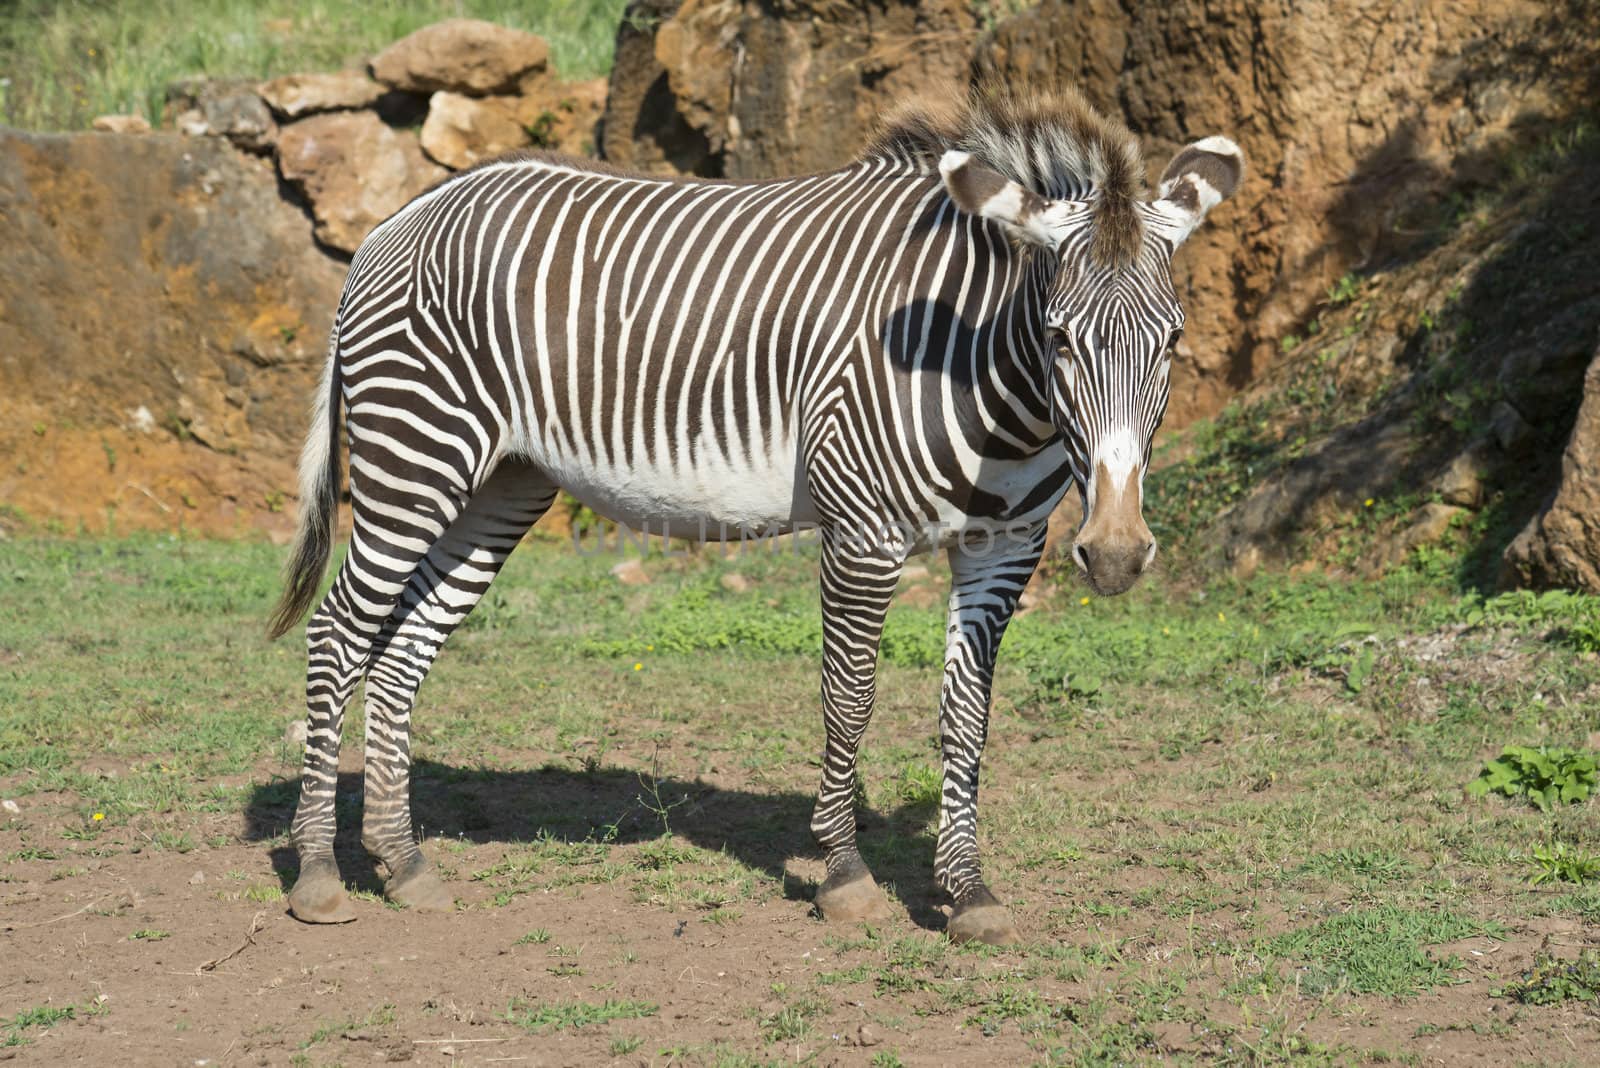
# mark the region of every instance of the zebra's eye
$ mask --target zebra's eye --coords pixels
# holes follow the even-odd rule
[[[1173,329],[1168,338],[1163,352],[1168,355],[1172,354],[1182,337],[1184,332],[1183,327],[1180,326]]]

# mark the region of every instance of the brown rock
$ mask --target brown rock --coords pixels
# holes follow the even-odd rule
[[[520,116],[521,99],[501,97],[475,98],[443,91],[433,94],[420,136],[421,147],[434,161],[453,169],[459,169],[530,144],[530,135]]]
[[[321,112],[362,109],[373,105],[384,92],[384,87],[363,74],[351,72],[311,73],[289,75],[270,80],[260,85],[259,95],[280,119],[294,119]]]
[[[317,115],[284,127],[279,138],[279,167],[283,177],[299,186],[311,204],[317,238],[332,247],[351,253],[372,228],[448,173],[424,157],[416,136],[388,127],[370,112],[342,112]]]
[[[58,521],[66,530],[165,530],[221,535],[292,528],[295,450],[305,434],[304,406],[316,382],[345,269],[308,242],[304,214],[281,197],[273,168],[217,139],[191,140],[166,132],[129,138],[97,133],[44,135],[0,130],[0,316],[0,456],[0,499],[34,522]],[[265,315],[272,324],[275,365],[266,370],[234,352],[234,341]]]
[[[1563,455],[1559,485],[1549,505],[1531,521],[1505,552],[1502,580],[1522,585],[1573,587],[1600,594],[1600,349],[1584,377],[1584,396],[1570,440]]]
[[[1387,261],[1428,230],[1399,222],[1497,160],[1512,137],[1553,122],[1574,102],[1592,98],[1591,28],[1537,0],[1416,0],[1394,15],[1325,0],[1290,4],[1243,0],[1187,0],[1141,5],[1108,0],[1061,0],[1035,5],[981,34],[979,6],[947,0],[836,0],[819,19],[812,6],[747,0],[635,0],[619,33],[602,141],[605,158],[624,166],[732,177],[765,177],[831,168],[854,157],[878,113],[899,96],[980,74],[1011,85],[1075,85],[1142,136],[1154,175],[1179,145],[1218,132],[1239,141],[1250,163],[1248,180],[1232,202],[1190,240],[1174,267],[1189,319],[1174,378],[1169,425],[1178,426],[1208,414],[1282,356],[1280,339],[1305,327],[1334,280],[1363,265]]]
[[[92,121],[91,128],[96,131],[120,134],[145,134],[151,132],[150,123],[140,114],[114,114],[98,116]]]
[[[1396,566],[1404,562],[1415,548],[1435,544],[1444,538],[1458,518],[1467,514],[1465,509],[1432,501],[1418,509],[1409,525],[1397,534],[1379,554],[1380,568]]]
[[[179,131],[189,136],[216,136],[226,138],[237,147],[255,153],[270,153],[276,138],[277,126],[268,108],[252,83],[203,79],[192,79],[169,86],[167,93],[167,112],[176,116],[175,124]]]
[[[742,574],[730,571],[722,575],[719,580],[720,586],[729,593],[742,594],[749,592],[753,587],[751,580]]]
[[[381,52],[372,62],[373,76],[394,88],[415,92],[448,91],[472,95],[507,94],[515,91],[526,75],[546,69],[549,48],[541,36],[473,19],[451,19],[419,29]]]
[[[1451,460],[1448,465],[1433,481],[1431,489],[1438,493],[1445,504],[1476,509],[1482,504],[1485,488],[1485,478],[1491,466],[1488,445],[1483,442],[1477,442]]]

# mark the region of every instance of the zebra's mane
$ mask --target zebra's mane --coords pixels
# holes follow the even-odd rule
[[[1120,267],[1134,260],[1142,238],[1142,224],[1133,204],[1145,198],[1145,166],[1137,140],[1122,124],[1101,115],[1075,90],[1022,93],[994,85],[978,86],[965,97],[907,102],[885,116],[864,155],[907,159],[931,174],[945,151],[958,147],[1035,194],[1056,199],[1092,200],[1095,231],[1090,251],[1099,262]]]

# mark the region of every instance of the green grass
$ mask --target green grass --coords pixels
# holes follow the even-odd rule
[[[1473,935],[1502,933],[1500,927],[1447,911],[1422,911],[1391,905],[1354,910],[1263,941],[1259,946],[1263,951],[1297,961],[1299,988],[1314,993],[1337,990],[1357,994],[1375,993],[1393,997],[1412,995],[1452,980],[1460,961],[1437,958],[1423,947]]]
[[[189,77],[263,79],[283,74],[357,67],[390,43],[423,26],[450,17],[473,17],[541,34],[550,41],[553,65],[565,79],[593,77],[609,71],[615,36],[624,4],[621,0],[383,0],[377,3],[325,0],[296,3],[256,3],[249,0],[65,0],[15,0],[0,7],[0,124],[40,130],[85,128],[97,114],[132,111],[159,122],[168,84]]]
[[[836,935],[818,927],[813,955],[780,993],[729,989],[743,1038],[693,1054],[717,1064],[778,1057],[858,1026],[842,1007],[857,1001],[884,1017],[885,1046],[913,1059],[936,1032],[1021,1044],[1041,1064],[1150,1060],[1174,1032],[1196,1035],[1190,1056],[1242,1063],[1351,1063],[1377,1049],[1376,1038],[1340,1028],[1348,1017],[1385,1018],[1400,997],[1409,1018],[1443,1028],[1481,1013],[1505,977],[1478,976],[1439,947],[1470,936],[1509,940],[1531,917],[1591,923],[1600,915],[1600,889],[1562,874],[1528,885],[1536,844],[1587,843],[1594,799],[1539,809],[1518,798],[1468,795],[1463,786],[1508,743],[1578,751],[1589,745],[1600,664],[1565,637],[1596,605],[1578,596],[1475,597],[1411,569],[1374,582],[1262,575],[1250,581],[1161,579],[1114,601],[1064,588],[1015,624],[1001,656],[983,789],[984,866],[996,890],[1027,916],[1023,948],[958,947],[901,919],[886,929]],[[500,1025],[638,1049],[600,1024],[676,1007],[660,961],[575,936],[558,903],[594,893],[700,941],[740,939],[811,892],[787,865],[816,855],[807,830],[818,755],[815,559],[808,552],[646,561],[650,585],[625,588],[608,574],[611,558],[581,558],[566,544],[534,539],[518,552],[495,587],[495,608],[451,639],[415,712],[415,803],[429,853],[461,887],[461,924],[500,925],[528,975],[572,988],[511,1003]],[[14,537],[0,568],[0,790],[30,816],[4,834],[5,876],[68,889],[92,859],[132,850],[203,855],[219,847],[213,827],[252,827],[250,849],[281,845],[299,766],[283,730],[301,714],[303,652],[297,640],[266,643],[260,629],[278,589],[279,549],[154,537],[99,542]],[[936,716],[944,623],[938,610],[898,606],[891,612],[876,716],[862,753],[863,853],[892,898],[926,926],[939,785]],[[325,1009],[305,1048],[385,1024],[385,1013],[346,1003]],[[218,898],[278,904],[282,890],[265,870],[231,872]],[[155,940],[154,921],[121,921],[115,936]],[[736,569],[753,588],[735,595],[719,580]],[[359,708],[346,718],[346,745],[359,743]],[[340,799],[341,821],[360,815],[355,796]],[[32,1032],[8,1022],[7,1041]]]
[[[577,1029],[623,1019],[638,1019],[655,1015],[659,1009],[656,1004],[641,1001],[608,999],[600,1003],[590,1003],[575,1001],[533,1003],[521,998],[512,1000],[506,1016],[509,1021],[525,1030],[536,1033],[548,1030]]]

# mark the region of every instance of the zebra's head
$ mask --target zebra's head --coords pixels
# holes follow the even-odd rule
[[[1054,199],[1038,195],[960,150],[948,151],[939,162],[946,189],[960,209],[1001,223],[1015,238],[1041,247],[1054,256],[1055,270],[1041,325],[1053,351],[1048,372],[1054,422],[1065,441],[1084,502],[1084,519],[1072,546],[1074,559],[1096,592],[1109,595],[1126,591],[1153,561],[1157,544],[1142,516],[1142,486],[1154,434],[1167,408],[1171,359],[1185,319],[1170,277],[1171,256],[1211,209],[1235,191],[1243,172],[1242,154],[1230,139],[1211,136],[1181,149],[1167,166],[1154,199],[1110,203],[1096,191],[1081,199]]]

